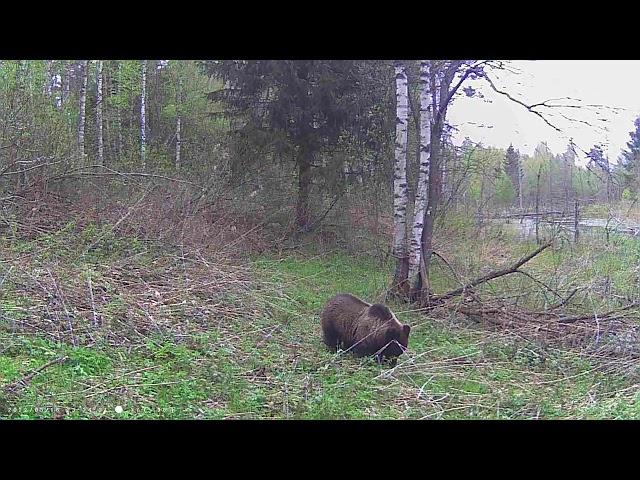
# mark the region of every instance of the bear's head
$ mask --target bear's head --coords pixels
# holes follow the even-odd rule
[[[410,325],[404,325],[400,323],[392,312],[386,306],[379,304],[373,304],[369,309],[369,314],[376,317],[385,322],[381,329],[383,336],[381,339],[386,347],[377,355],[381,358],[392,358],[400,356],[406,349],[408,345],[408,340],[411,329]]]
[[[408,346],[408,340],[411,328],[410,326],[405,324],[406,325],[394,325],[387,329],[385,339],[385,344],[387,345],[380,354],[386,358],[393,358],[402,355]]]

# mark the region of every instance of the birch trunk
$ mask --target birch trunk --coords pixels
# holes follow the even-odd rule
[[[88,61],[83,61],[82,85],[80,95],[80,117],[78,133],[79,154],[81,163],[84,163],[85,159],[85,134],[86,112],[86,97],[87,89],[88,67]]]
[[[441,146],[440,142],[442,131],[441,123],[434,123],[431,133],[431,144],[430,148],[431,156],[429,167],[429,184],[427,204],[424,217],[424,223],[421,241],[421,249],[422,253],[420,279],[421,283],[420,286],[423,293],[422,298],[428,300],[430,291],[429,278],[429,271],[432,252],[434,222],[439,200],[437,187],[435,183],[438,176],[438,162],[441,151]]]
[[[406,168],[408,125],[408,85],[406,67],[401,62],[395,61],[396,99],[396,131],[394,177],[394,229],[393,254],[396,259],[396,268],[392,288],[401,291],[405,288],[408,271],[406,214],[408,190],[407,189]]]
[[[430,132],[431,138],[429,172],[429,181],[427,205],[425,212],[421,243],[422,258],[421,263],[421,272],[420,276],[422,293],[421,297],[423,302],[428,302],[430,289],[429,280],[429,273],[432,251],[434,223],[441,192],[439,187],[442,145],[442,133],[448,107],[450,88],[455,72],[450,66],[449,72],[439,75],[431,61],[431,69],[429,77],[432,93],[432,109],[434,118]]]
[[[97,61],[97,91],[96,112],[97,132],[98,164],[103,166],[104,160],[103,128],[103,61]]]
[[[147,62],[145,59],[142,63],[142,83],[141,102],[140,115],[141,133],[140,131],[141,139],[141,154],[142,166],[143,170],[146,170],[146,94],[147,66]]]
[[[52,61],[52,78],[51,91],[50,95],[52,95],[55,107],[59,110],[62,106],[63,96],[63,84],[64,66],[64,62],[59,61],[56,63]]]
[[[414,212],[414,218],[409,246],[409,267],[408,278],[411,291],[415,291],[421,288],[420,274],[421,254],[421,243],[425,212],[427,207],[430,157],[430,138],[431,126],[429,76],[428,62],[422,60],[420,68],[420,133],[419,156],[420,162],[418,182],[416,193]]]

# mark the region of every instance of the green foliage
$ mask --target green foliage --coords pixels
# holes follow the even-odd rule
[[[300,166],[299,177],[295,182],[301,199],[308,197],[307,187],[313,183],[318,194],[339,192],[346,183],[345,169],[363,172],[373,170],[378,160],[388,155],[394,117],[393,112],[392,71],[390,62],[332,60],[328,61],[246,61],[227,60],[207,62],[208,70],[223,81],[227,87],[213,91],[211,97],[223,101],[227,107],[231,122],[230,146],[232,154],[232,169],[236,177],[245,178],[265,163]],[[310,172],[308,177],[302,170]]]
[[[621,164],[625,172],[626,185],[635,192],[639,192],[640,182],[640,116],[634,122],[635,130],[629,133],[630,140],[627,144],[627,149],[623,150],[621,157]]]
[[[511,178],[505,173],[507,172],[502,172],[496,180],[495,185],[495,192],[496,200],[497,204],[503,207],[506,207],[512,204],[516,198],[516,189],[513,184]]]

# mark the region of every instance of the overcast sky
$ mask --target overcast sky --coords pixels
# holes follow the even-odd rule
[[[640,114],[640,61],[510,61],[507,65],[520,73],[488,71],[496,87],[529,105],[551,99],[570,97],[575,100],[558,100],[549,104],[602,105],[616,109],[591,107],[581,108],[539,108],[540,113],[545,114],[550,122],[562,129],[560,134],[541,119],[507,98],[495,92],[482,79],[468,83],[482,93],[485,98],[461,97],[454,102],[448,113],[450,122],[460,130],[453,136],[454,144],[460,144],[466,136],[487,146],[507,148],[511,142],[521,153],[532,154],[535,147],[540,141],[546,141],[553,153],[561,153],[565,151],[571,137],[579,148],[587,151],[596,143],[602,144],[612,163],[616,162],[618,155],[629,139],[629,132],[634,130],[633,120]],[[579,156],[585,156],[578,148]]]

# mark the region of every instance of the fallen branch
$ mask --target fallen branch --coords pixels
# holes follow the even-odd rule
[[[616,309],[610,311],[599,315],[595,315],[591,314],[590,315],[574,316],[563,317],[559,319],[559,323],[574,323],[583,320],[588,320],[593,318],[606,319],[610,318],[615,319],[619,317],[617,316],[612,317],[612,315],[631,309],[640,307],[640,302],[634,302],[623,307]]]
[[[88,252],[99,244],[107,234],[115,232],[121,223],[129,217],[142,202],[149,193],[156,188],[156,184],[152,184],[144,193],[140,198],[134,205],[130,207],[127,213],[123,216],[112,226],[95,240],[87,247],[84,250],[81,256],[85,256]]]
[[[70,170],[63,174],[46,179],[49,181],[55,181],[84,176],[105,177],[113,176],[124,177],[137,177],[158,178],[173,182],[187,184],[198,188],[204,190],[204,186],[187,180],[156,174],[139,172],[122,172],[114,170],[102,165],[89,165]],[[86,172],[83,170],[99,168],[107,171],[105,172]]]
[[[536,283],[555,295],[560,298],[562,298],[562,296],[556,291],[547,285],[526,272],[519,269],[518,269],[513,273],[519,273],[529,278]]]
[[[457,289],[451,291],[444,294],[432,296],[428,299],[429,303],[440,302],[449,298],[459,295],[472,288],[496,278],[514,273],[523,265],[528,262],[547,248],[551,246],[553,242],[548,242],[530,254],[521,259],[513,265],[504,269],[491,272],[468,283]]]
[[[564,299],[561,301],[551,306],[547,309],[547,312],[554,310],[564,305],[577,293],[578,289],[576,288]]]
[[[51,361],[34,370],[20,379],[12,383],[4,388],[4,394],[14,394],[18,392],[21,388],[27,387],[29,383],[35,376],[51,366],[64,363],[69,357],[59,357]]]

